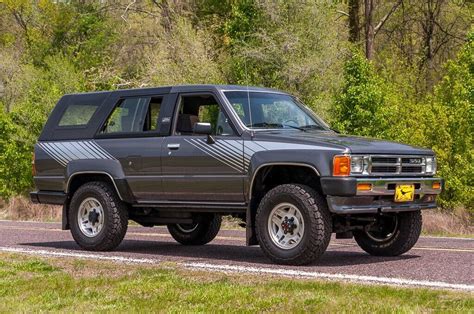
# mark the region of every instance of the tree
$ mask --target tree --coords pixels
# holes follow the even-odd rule
[[[401,5],[403,0],[397,0],[385,15],[380,20],[377,25],[374,25],[373,17],[375,9],[375,0],[364,0],[365,4],[364,9],[365,7],[365,55],[367,59],[372,60],[374,53],[374,45],[375,37],[390,17],[397,9]]]
[[[366,136],[377,137],[385,127],[385,123],[381,116],[385,103],[385,95],[381,79],[376,75],[373,65],[369,62],[358,51],[354,51],[351,57],[346,62],[344,66],[344,83],[342,88],[336,97],[333,114],[334,124],[335,128],[344,133]]]

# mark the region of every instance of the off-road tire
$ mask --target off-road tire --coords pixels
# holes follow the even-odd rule
[[[256,235],[264,254],[274,262],[279,264],[296,265],[304,265],[316,261],[326,250],[330,241],[332,229],[332,223],[331,216],[324,198],[317,192],[308,186],[297,184],[285,184],[276,187],[269,191],[262,199],[257,210],[256,217]],[[269,216],[274,207],[282,203],[289,203],[294,205],[300,210],[304,223],[304,233],[300,242],[296,247],[289,249],[283,249],[278,247],[272,240],[268,230],[268,222]]]
[[[416,243],[421,233],[422,223],[422,216],[420,211],[414,211],[410,212],[398,213],[398,225],[397,229],[392,237],[386,241],[379,242],[372,239],[363,231],[354,232],[354,238],[360,247],[369,254],[376,256],[398,256],[410,250]]]
[[[80,187],[73,195],[69,207],[69,222],[72,236],[78,245],[85,250],[96,251],[109,251],[115,249],[122,241],[126,233],[128,225],[128,213],[126,205],[120,200],[115,191],[108,183],[98,181],[86,183]],[[101,231],[95,237],[87,237],[80,230],[77,219],[77,215],[81,202],[88,197],[93,197],[97,199],[103,207],[104,213],[104,225]]]
[[[212,241],[217,235],[220,229],[221,225],[222,217],[216,214],[203,214],[196,217],[197,223],[197,227],[190,232],[184,232],[175,224],[171,224],[167,225],[168,230],[173,238],[178,242],[184,245],[204,245]]]

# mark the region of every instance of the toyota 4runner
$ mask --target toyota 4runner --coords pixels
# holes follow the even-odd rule
[[[129,219],[147,227],[166,225],[173,238],[183,245],[203,245],[214,239],[220,228],[222,214],[240,218],[246,229],[247,245],[260,245],[264,253],[274,262],[294,265],[310,263],[320,257],[327,249],[332,233],[338,238],[354,238],[361,248],[372,255],[393,256],[403,254],[412,248],[420,235],[422,222],[420,210],[436,207],[435,198],[442,191],[443,180],[435,177],[436,161],[433,151],[387,141],[338,134],[293,96],[277,90],[236,86],[195,85],[112,91],[66,95],[61,98],[51,114],[34,149],[34,180],[38,191],[31,193],[32,202],[63,205],[62,227],[69,230],[79,246],[87,250],[105,251],[115,249],[124,238]]]

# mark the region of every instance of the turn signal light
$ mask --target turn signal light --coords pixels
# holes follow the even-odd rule
[[[437,189],[441,189],[441,182],[434,182],[432,185],[432,189],[439,190]]]
[[[360,191],[371,191],[372,189],[372,184],[368,183],[361,183],[357,184],[357,190]]]
[[[351,163],[351,160],[349,156],[339,155],[341,156],[335,156],[333,160],[333,175],[336,176],[349,176],[351,167],[350,168]]]

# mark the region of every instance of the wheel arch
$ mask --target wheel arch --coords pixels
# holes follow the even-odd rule
[[[254,245],[258,244],[255,234],[255,217],[258,206],[261,199],[266,192],[275,186],[286,183],[299,183],[309,185],[321,193],[320,184],[320,179],[321,175],[317,167],[311,164],[303,162],[266,162],[256,166],[249,180],[247,194],[247,198],[248,204],[246,216],[246,235],[247,245]],[[275,184],[266,185],[262,183],[262,176],[267,172],[267,177],[273,171],[279,171],[290,168],[293,170],[299,169],[288,177],[287,181],[283,180],[273,183]],[[311,174],[308,177],[309,182],[303,182],[295,178],[301,173]],[[262,190],[257,188],[260,184],[262,184]]]
[[[100,181],[110,184],[117,194],[120,200],[127,203],[133,203],[134,199],[128,186],[128,185],[124,179],[116,179],[108,171],[89,170],[87,171],[77,171],[70,174],[67,178],[64,190],[67,196],[66,200],[63,206],[62,215],[62,230],[69,230],[69,223],[68,219],[69,207],[72,196],[79,187],[89,182]]]
[[[77,171],[68,176],[68,180],[67,180],[65,188],[65,192],[68,196],[72,196],[72,194],[76,191],[78,187],[87,182],[98,181],[104,181],[108,183],[111,183],[115,190],[119,198],[123,201],[124,199],[115,181],[115,180],[111,174],[105,171]]]
[[[313,165],[307,163],[299,162],[265,162],[256,167],[252,174],[250,181],[249,179],[248,200],[250,201],[252,197],[253,193],[253,189],[255,188],[255,180],[261,171],[268,167],[277,166],[286,167],[284,166],[291,167],[303,167],[311,169],[318,178],[322,177],[318,169]]]

